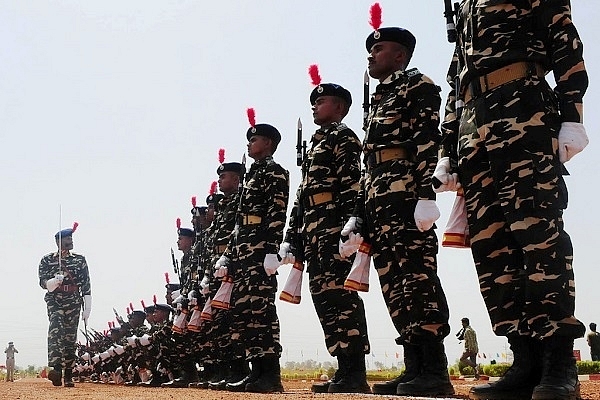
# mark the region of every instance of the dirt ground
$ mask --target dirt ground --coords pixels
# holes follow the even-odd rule
[[[176,389],[127,387],[108,384],[82,383],[76,383],[76,388],[53,387],[49,380],[37,378],[29,378],[11,382],[0,382],[0,399],[17,400],[39,399],[44,400],[69,400],[73,399],[98,400],[116,399],[121,400],[137,400],[141,399],[162,400],[204,400],[219,400],[242,399],[249,400],[286,398],[290,400],[303,399],[333,399],[340,400],[353,399],[401,399],[401,396],[355,395],[335,394],[312,394],[309,389],[312,382],[283,382],[286,390],[283,394],[262,394],[234,393],[197,389]],[[581,386],[582,400],[595,400],[600,399],[600,381],[582,381]],[[466,398],[470,387],[479,383],[464,381],[454,381],[456,393],[456,398]]]

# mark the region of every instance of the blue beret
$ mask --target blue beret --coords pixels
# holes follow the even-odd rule
[[[222,194],[216,193],[208,196],[207,195],[206,202],[208,204],[212,204],[216,205],[224,196]]]
[[[199,217],[205,215],[208,209],[208,207],[206,206],[199,206],[201,207],[196,206],[191,209],[191,213],[193,217]]]
[[[278,130],[274,127],[268,124],[257,124],[253,127],[250,127],[247,131],[247,140],[250,140],[251,137],[257,135],[266,137],[271,139],[277,144],[281,141],[281,136]]]
[[[242,164],[237,162],[232,162],[228,163],[224,163],[219,166],[217,170],[217,175],[218,175],[224,172],[233,172],[239,174],[239,175],[243,173],[244,168]]]
[[[366,46],[367,52],[370,52],[374,44],[383,41],[389,41],[398,43],[407,47],[410,53],[412,54],[416,45],[416,39],[412,33],[404,28],[396,27],[384,27],[371,33],[366,40]]]
[[[310,95],[310,103],[314,104],[317,98],[321,96],[334,96],[340,98],[346,102],[349,107],[352,103],[352,100],[350,92],[341,86],[333,83],[324,83],[320,84],[314,88]]]
[[[172,312],[173,310],[174,309],[170,306],[166,304],[157,304],[156,303],[155,308],[161,310],[168,312]]]
[[[149,314],[153,313],[156,307],[156,305],[154,304],[147,306],[144,308],[144,312],[147,314]]]
[[[193,238],[195,237],[195,233],[192,229],[186,228],[180,228],[178,231],[178,235],[181,236]]]
[[[169,283],[165,285],[166,289],[170,290],[171,291],[179,290],[180,288],[180,284],[176,283]]]
[[[60,235],[61,238],[67,237],[71,237],[73,233],[73,229],[72,228],[68,228],[60,231],[55,234],[55,239],[58,239]]]
[[[146,313],[144,311],[138,310],[133,310],[128,316],[128,318],[133,318],[131,317],[138,316],[144,318],[146,317]]]

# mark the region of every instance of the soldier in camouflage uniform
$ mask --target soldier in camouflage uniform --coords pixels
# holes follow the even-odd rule
[[[352,266],[352,260],[341,257],[338,251],[338,241],[343,224],[351,216],[354,209],[359,187],[361,145],[357,135],[341,121],[347,115],[352,101],[350,92],[337,84],[325,83],[315,87],[310,96],[314,119],[319,128],[312,136],[310,149],[302,165],[303,176],[291,215],[285,241],[281,246],[280,253],[286,262],[294,263],[294,247],[303,242],[303,250],[310,281],[309,286],[315,309],[324,332],[326,345],[330,354],[338,359],[338,369],[331,381],[312,385],[312,392],[358,392],[371,393],[366,380],[365,355],[370,351],[364,307],[363,303],[357,292],[344,289],[344,282]],[[296,237],[301,232],[301,238]]]
[[[184,313],[188,314],[185,318],[189,318],[189,303],[191,298],[195,298],[198,286],[198,275],[197,266],[193,264],[194,257],[192,251],[195,238],[195,232],[191,229],[181,227],[178,231],[178,249],[183,252],[180,264],[180,292],[179,297],[173,300],[173,304],[178,310],[179,314]],[[175,350],[171,355],[173,358],[171,364],[176,369],[172,372],[178,376],[174,379],[161,385],[163,387],[168,387],[181,388],[186,387],[193,382],[197,382],[199,378],[196,365],[190,352],[192,335],[184,327],[182,332],[174,332],[172,337],[176,344]]]
[[[231,301],[232,333],[232,352],[237,355],[245,354],[246,359],[252,363],[252,378],[246,382],[244,390],[251,392],[278,392],[283,391],[280,375],[279,360],[281,353],[279,320],[276,312],[275,299],[277,288],[276,270],[279,266],[278,245],[283,237],[289,193],[289,173],[273,160],[273,155],[282,137],[276,128],[267,124],[256,124],[247,130],[248,148],[248,155],[255,160],[246,176],[237,214],[236,232],[232,236],[225,253],[217,262],[215,266],[217,276],[228,274],[234,277],[234,288]]]
[[[446,299],[437,272],[437,257],[438,243],[433,224],[440,215],[436,205],[431,179],[436,163],[437,150],[440,137],[439,128],[440,88],[415,68],[406,70],[416,43],[414,36],[404,28],[380,28],[366,39],[370,76],[380,81],[371,99],[371,107],[366,123],[366,132],[363,144],[365,171],[355,212],[342,231],[342,236],[360,232],[363,223],[367,241],[371,241],[373,261],[378,274],[383,296],[393,323],[399,334],[396,342],[404,347],[405,372],[394,380],[373,385],[373,393],[422,396],[435,395],[451,395],[454,391],[449,379],[443,341],[450,331],[448,323],[449,313]]]
[[[465,0],[461,3],[457,21],[457,47],[449,73],[449,83],[460,77],[458,90],[454,87],[448,98],[444,129],[443,148],[435,175],[442,184],[438,191],[457,189],[459,177],[464,190],[472,251],[482,293],[495,334],[507,337],[514,355],[514,365],[499,382],[474,387],[470,395],[474,398],[494,398],[573,399],[578,389],[577,373],[572,353],[574,339],[584,335],[585,326],[574,317],[575,298],[572,243],[564,228],[562,213],[567,205],[567,189],[563,179],[564,163],[586,146],[588,141],[583,124],[583,96],[587,88],[588,80],[584,64],[582,43],[571,20],[570,0],[540,1]],[[543,76],[552,70],[557,87],[551,88]],[[458,120],[456,100],[464,102],[462,114]],[[451,160],[459,166],[451,172]]]
[[[54,386],[60,386],[63,382],[66,387],[73,387],[72,372],[76,359],[76,350],[77,330],[79,322],[79,313],[83,305],[82,317],[86,323],[91,311],[91,288],[88,267],[85,257],[71,252],[73,246],[72,235],[77,226],[76,222],[72,228],[64,229],[55,234],[55,240],[58,247],[58,251],[45,255],[40,262],[38,272],[40,287],[48,291],[44,297],[47,307],[47,314],[49,319],[48,338],[48,365],[54,368],[47,374]]]

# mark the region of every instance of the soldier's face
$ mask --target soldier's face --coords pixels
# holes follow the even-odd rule
[[[178,247],[178,249],[185,252],[185,251],[189,251],[191,248],[193,243],[192,238],[190,238],[186,236],[179,236],[177,243]]]
[[[67,237],[62,237],[60,240],[60,244],[61,250],[69,250],[73,249],[73,241],[71,236],[65,236]],[[59,244],[57,238],[57,245]]]
[[[248,156],[256,160],[260,160],[265,158],[269,155],[271,155],[271,141],[268,137],[258,135],[250,136],[247,147],[248,149]]]
[[[342,118],[342,102],[333,96],[320,96],[315,101],[312,107],[314,123],[317,125],[322,126],[330,125],[334,122],[340,122]]]
[[[402,68],[406,59],[406,54],[401,45],[394,42],[384,41],[373,44],[368,58],[368,68],[369,74],[372,78],[380,80],[384,79],[396,71]]]
[[[239,183],[239,178],[237,174],[233,172],[227,171],[228,172],[223,172],[219,174],[218,182],[220,191],[226,194],[230,194],[236,191]]]

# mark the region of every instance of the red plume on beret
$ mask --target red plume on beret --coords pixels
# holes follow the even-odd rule
[[[319,73],[318,65],[314,64],[313,64],[309,66],[308,72],[311,79],[311,83],[316,86],[318,86],[321,82],[321,77]]]
[[[134,310],[133,304],[131,302],[129,303],[129,307],[132,313]]]
[[[153,303],[156,304],[157,304],[157,297],[155,293],[153,296]]]
[[[168,284],[170,283],[169,274],[170,273],[166,272],[164,274],[166,283]]]
[[[126,307],[126,312],[128,316],[130,313],[130,308],[128,307]]]
[[[177,229],[180,229],[181,227],[181,220],[182,219],[178,218],[176,220],[176,225]]]
[[[193,207],[196,207],[196,196],[192,196],[191,198],[191,202]]]
[[[255,111],[254,108],[248,108],[247,111],[248,120],[251,126],[251,127],[255,127],[256,123],[255,115]]]
[[[79,222],[74,222],[72,228],[72,232],[75,232],[79,224],[77,223]]]
[[[214,195],[216,193],[217,189],[217,182],[215,181],[214,180],[211,184],[209,195]]]
[[[218,158],[219,164],[222,164],[225,160],[225,149],[221,148],[220,148],[218,152]]]
[[[382,21],[382,11],[381,7],[379,3],[374,3],[370,8],[370,17],[369,24],[374,28],[372,29],[377,30],[381,27]]]
[[[146,307],[144,300],[142,298],[141,302],[142,308],[145,309]]]

